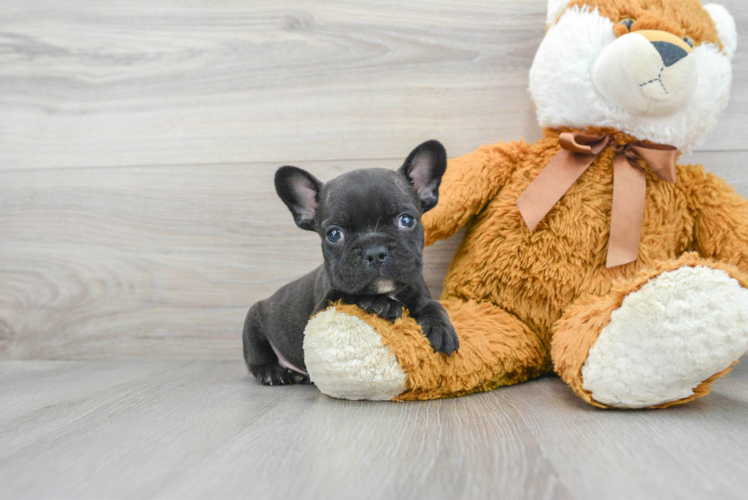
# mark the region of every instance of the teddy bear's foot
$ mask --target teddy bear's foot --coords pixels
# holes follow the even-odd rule
[[[309,323],[305,331],[304,346],[305,364],[313,382],[323,393],[336,398],[356,400],[364,399],[373,400],[391,400],[406,390],[406,377],[391,348],[383,344],[381,336],[370,326],[358,317],[340,312],[334,307],[317,314]]]
[[[709,393],[711,381],[727,373],[729,369],[748,349],[748,291],[733,275],[742,280],[746,278],[736,269],[697,259],[696,265],[683,265],[677,261],[663,264],[658,271],[646,271],[632,281],[618,284],[609,296],[589,298],[576,302],[558,324],[553,349],[557,370],[580,396],[598,406],[625,408],[661,407],[688,401]],[[569,341],[575,333],[578,339]]]
[[[639,290],[628,295],[621,306],[612,313],[610,322],[592,347],[582,370],[584,388],[592,393],[594,399],[609,406],[637,408],[648,407],[690,398],[701,383],[724,371],[748,350],[748,291],[726,272],[706,267],[685,267],[677,270],[666,272],[651,280]]]

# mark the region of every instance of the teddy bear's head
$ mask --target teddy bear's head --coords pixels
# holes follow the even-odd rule
[[[731,60],[737,45],[735,21],[724,7],[713,4],[702,6],[699,0],[548,0],[548,31],[536,55],[530,74],[530,88],[541,126],[553,128],[581,128],[597,127],[614,128],[642,140],[672,145],[686,152],[699,143],[705,134],[715,126],[717,114],[727,105],[732,75]]]

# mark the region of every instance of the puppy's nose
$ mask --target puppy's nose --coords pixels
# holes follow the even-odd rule
[[[665,42],[651,42],[662,57],[663,63],[666,68],[685,58],[688,54],[685,50],[673,44]]]
[[[365,250],[363,256],[367,263],[373,265],[378,265],[384,262],[389,256],[389,251],[387,247],[383,245],[378,246],[374,247]]]

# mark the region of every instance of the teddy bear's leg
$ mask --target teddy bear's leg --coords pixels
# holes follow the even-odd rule
[[[709,393],[711,382],[726,373],[748,349],[748,277],[735,267],[698,258],[695,254],[687,254],[677,260],[660,263],[653,269],[643,270],[633,279],[615,283],[611,292],[603,296],[587,296],[576,301],[555,325],[551,350],[555,369],[576,394],[595,406],[622,408],[642,408],[663,407],[686,402]]]
[[[431,399],[462,395],[517,383],[542,374],[546,366],[547,351],[539,337],[514,316],[491,304],[451,299],[443,301],[459,337],[460,345],[459,351],[450,356],[435,352],[415,321],[406,315],[392,323],[362,311],[354,306],[338,304],[311,319],[305,333],[305,363],[312,380],[322,392],[334,397],[349,399],[398,400]]]
[[[447,310],[460,340],[460,351],[448,357],[433,351],[428,341],[421,333],[418,326],[411,342],[398,335],[393,335],[384,339],[392,348],[408,376],[409,390],[395,399],[402,400],[421,400],[455,396],[491,390],[501,386],[513,385],[541,375],[548,365],[548,349],[534,332],[515,316],[490,303],[452,298],[441,301]]]

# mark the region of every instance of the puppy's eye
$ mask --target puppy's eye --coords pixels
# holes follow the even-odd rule
[[[632,27],[635,22],[635,20],[630,18],[628,18],[621,20],[619,23],[627,27],[628,30],[630,31]]]
[[[342,231],[338,228],[332,228],[327,232],[326,237],[329,242],[334,244],[339,242],[343,240],[344,236]]]
[[[694,42],[692,38],[687,36],[682,39],[692,48],[694,47]]]
[[[412,216],[408,215],[401,215],[399,218],[399,226],[402,228],[406,228],[408,229],[413,227],[415,223],[415,219]]]

